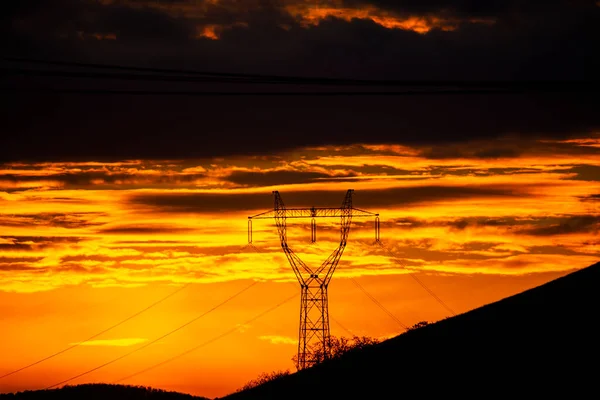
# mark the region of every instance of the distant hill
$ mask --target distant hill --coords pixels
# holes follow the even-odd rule
[[[84,385],[68,386],[58,389],[30,391],[19,392],[14,394],[0,394],[0,400],[89,400],[143,400],[208,400],[208,398],[194,396],[175,392],[171,392],[147,387],[103,384],[82,384]]]
[[[599,309],[600,301],[600,262],[538,287],[471,311],[406,333],[364,350],[346,354],[342,357],[242,392],[225,396],[222,400],[281,399],[379,399],[415,397],[426,398],[478,398],[482,399],[559,396],[564,398],[597,397],[600,388],[597,375],[600,338]]]

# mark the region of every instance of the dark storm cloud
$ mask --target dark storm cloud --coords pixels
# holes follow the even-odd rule
[[[78,58],[107,62],[126,62],[139,65],[226,70],[236,72],[282,73],[306,75],[391,76],[402,79],[410,79],[421,74],[425,79],[442,77],[475,78],[487,75],[497,79],[503,70],[506,77],[523,72],[537,79],[545,75],[581,78],[594,72],[593,67],[598,58],[594,51],[599,9],[593,1],[575,2],[562,1],[542,2],[516,1],[504,2],[454,1],[444,2],[346,1],[346,5],[358,8],[375,4],[387,10],[410,14],[437,13],[446,10],[457,10],[468,16],[477,17],[483,13],[499,17],[509,12],[521,16],[522,20],[505,22],[501,18],[495,25],[473,24],[453,32],[433,31],[426,35],[395,29],[387,29],[369,20],[347,21],[331,18],[314,27],[306,27],[289,15],[284,7],[296,4],[313,5],[305,1],[254,1],[186,2],[115,1],[104,5],[90,1],[61,0],[51,3],[40,1],[31,2],[26,6],[9,3],[5,16],[6,44],[13,46],[15,52],[27,51],[21,46],[38,41],[50,47],[48,53],[69,52]],[[229,26],[222,32],[221,41],[194,40],[194,35],[205,26]],[[115,34],[116,40],[82,40],[82,33],[91,35],[96,33]]]
[[[357,7],[373,5],[385,10],[412,14],[457,15],[471,17],[501,17],[509,14],[530,15],[559,10],[564,11],[565,7],[586,6],[593,7],[595,2],[591,0],[578,1],[560,0],[488,0],[484,1],[476,0],[342,0],[345,5]]]
[[[467,145],[464,143],[448,143],[443,146],[434,146],[422,145],[418,147],[420,154],[424,157],[432,159],[449,159],[462,158],[485,159],[510,158],[516,158],[526,154],[529,156],[547,156],[551,157],[564,154],[585,156],[592,155],[597,155],[599,151],[597,147],[582,145],[576,142],[544,141],[541,135],[509,135],[492,141],[486,140],[474,140]],[[514,172],[517,169],[509,168],[502,169],[498,168],[488,170],[493,173]],[[522,119],[525,120],[524,114]]]
[[[105,33],[118,33],[125,41],[141,41],[168,41],[188,39],[193,31],[193,24],[185,18],[174,18],[163,12],[149,7],[134,8],[127,6],[125,2],[117,1],[104,5],[97,1],[83,0],[54,0],[50,2],[43,0],[32,0],[28,1],[6,2],[2,6],[9,8],[2,18],[8,23],[2,27],[22,42],[20,43],[34,45],[36,40],[42,40],[47,44],[60,44],[52,39],[82,40],[86,34]]]
[[[74,95],[62,97],[44,96],[37,98],[13,97],[14,112],[7,116],[0,160],[107,160],[139,158],[168,159],[254,154],[264,154],[306,146],[329,144],[372,143],[435,144],[442,147],[449,143],[464,143],[473,137],[493,139],[508,133],[547,138],[566,138],[575,133],[586,133],[600,125],[596,99],[590,98],[508,96],[499,98],[490,96],[419,98],[323,98],[202,98],[121,97],[113,98]],[[30,108],[42,107],[33,119],[28,115]],[[68,124],[71,119],[78,119],[78,124]],[[36,140],[23,140],[31,136]]]
[[[57,2],[5,2],[0,31],[5,54],[45,58],[159,67],[271,74],[342,77],[412,79],[595,79],[600,71],[600,56],[597,50],[600,30],[600,8],[593,2],[464,1],[446,2],[345,2],[350,8],[369,3],[400,15],[450,13],[469,19],[490,15],[496,23],[463,23],[453,31],[432,30],[425,35],[398,29],[388,29],[370,20],[328,18],[315,26],[306,26],[283,10],[291,1],[220,2],[216,5],[200,2],[202,13],[176,8],[189,2],[153,2],[165,8],[147,7],[151,3],[118,1],[107,4],[61,0]],[[390,97],[201,98],[53,95],[45,96],[2,92],[5,113],[0,160],[75,159],[185,158],[242,154],[265,154],[308,145],[391,142],[408,144],[455,143],[475,138],[492,139],[509,133],[526,136],[563,138],[600,129],[597,95],[571,94]],[[50,83],[62,87],[204,90],[203,86],[125,83],[63,80]],[[196,39],[194,35],[216,24],[220,40]],[[511,154],[511,149],[487,149],[480,154],[486,157]],[[115,40],[97,40],[112,33]]]
[[[273,199],[269,193],[262,194],[220,194],[206,193],[166,194],[135,194],[130,197],[130,204],[134,206],[150,207],[154,211],[164,212],[197,213],[212,213],[222,211],[264,210],[272,209]],[[437,186],[424,186],[418,187],[395,188],[382,190],[361,190],[354,198],[354,203],[357,208],[385,207],[403,205],[408,205],[441,200],[452,200],[465,198],[488,197],[506,198],[519,195],[515,189],[502,186],[459,187]],[[287,207],[308,207],[312,206],[327,207],[340,207],[344,199],[345,193],[340,191],[319,191],[317,192],[281,192],[281,197]]]

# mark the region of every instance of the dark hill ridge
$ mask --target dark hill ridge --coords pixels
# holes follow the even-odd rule
[[[401,335],[364,350],[348,354],[341,358],[240,393],[235,393],[224,398],[228,400],[273,399],[366,399],[403,398],[407,396],[473,398],[536,397],[598,398],[600,389],[598,374],[600,331],[598,320],[600,291],[600,262],[591,266],[527,291],[471,311]]]
[[[185,400],[208,400],[208,398],[192,396],[192,395],[166,391],[147,387],[122,385],[96,384],[82,384],[84,385],[68,386],[58,389],[29,391],[25,391],[12,394],[0,394],[0,400],[102,400]]]

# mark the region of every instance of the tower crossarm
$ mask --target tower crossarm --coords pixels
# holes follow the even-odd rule
[[[309,207],[307,208],[286,208],[284,214],[281,215],[287,218],[317,218],[338,217],[346,216],[350,211],[352,218],[359,217],[374,217],[379,215],[379,214],[355,208],[346,209],[342,208]],[[276,212],[274,209],[248,217],[250,219],[274,219]]]

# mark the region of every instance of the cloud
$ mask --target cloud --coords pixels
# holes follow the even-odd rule
[[[566,0],[534,1],[512,0],[505,1],[493,0],[482,2],[466,0],[437,0],[427,1],[411,0],[398,2],[393,0],[342,0],[343,4],[352,5],[356,7],[371,5],[379,7],[386,10],[409,13],[410,14],[432,14],[461,15],[471,17],[504,17],[510,14],[515,14],[527,16],[530,15],[543,14],[556,9],[564,10],[573,9],[583,6],[585,2],[575,4]],[[588,2],[590,6],[593,2]]]
[[[414,218],[407,218],[393,219],[382,223],[383,226],[392,227],[396,227],[404,229],[416,229],[430,227],[445,227],[456,230],[462,230],[475,227],[511,227],[527,225],[536,225],[547,221],[549,217],[519,217],[509,216],[497,217],[471,216],[462,218],[446,219],[426,220]]]
[[[48,165],[39,165],[20,170],[12,168],[3,169],[4,174],[0,174],[0,187],[28,189],[47,186],[68,189],[91,186],[98,188],[114,186],[124,188],[143,184],[147,187],[187,184],[192,185],[206,176],[201,173],[189,173],[185,171],[165,169],[161,170],[152,169],[152,163],[145,163],[138,168],[123,166],[89,166],[69,165],[65,163],[57,163]],[[151,168],[146,168],[147,164]]]
[[[572,168],[569,172],[575,173],[576,176],[569,179],[588,181],[596,181],[596,182],[600,181],[600,166],[594,165],[581,165]]]
[[[274,335],[265,335],[263,336],[259,336],[259,340],[264,340],[276,345],[280,344],[289,345],[296,345],[297,343],[297,339],[290,338],[290,337]]]
[[[527,235],[540,236],[544,236],[565,235],[579,233],[588,233],[597,234],[600,228],[600,216],[585,215],[581,216],[571,216],[559,218],[548,218],[549,222],[551,222],[538,227],[517,230],[516,233]]]
[[[26,264],[12,261],[7,263],[0,262],[0,271],[13,271],[13,272],[17,271],[30,272],[35,273],[46,272],[47,268],[40,268],[30,265],[32,264]]]
[[[304,5],[309,11],[315,3],[302,1],[188,2],[125,1],[103,2],[62,0],[58,2],[29,1],[27,7],[5,1],[0,38],[8,54],[68,59],[117,64],[266,74],[394,79],[527,80],[595,79],[600,68],[596,39],[600,25],[600,8],[591,2],[554,1],[550,3],[516,1],[479,5],[472,1],[407,3],[376,1],[333,2],[333,8],[376,9],[397,18],[415,14],[431,21],[442,18],[468,21],[451,30],[433,29],[424,35],[405,29],[389,29],[370,18],[343,19],[331,16],[308,26],[287,11],[290,6]],[[571,135],[592,132],[600,127],[596,95],[572,93],[395,97],[323,97],[247,98],[47,95],[42,97],[2,93],[7,100],[3,145],[12,151],[0,154],[2,160],[48,160],[173,159],[269,153],[306,146],[359,143],[443,144],[501,137],[510,134],[568,139]],[[175,85],[107,81],[39,80],[39,84],[71,87],[190,90],[190,83]],[[486,157],[510,154],[511,149],[487,149],[480,154]],[[218,33],[219,40],[196,38],[205,28]],[[469,23],[469,18],[494,18],[495,24]],[[95,35],[115,34],[116,40],[97,40]],[[213,85],[200,85],[197,90],[221,89]]]
[[[114,347],[127,347],[146,342],[149,339],[143,338],[121,338],[117,339],[92,340],[87,342],[77,343],[70,343],[69,345],[91,346]]]
[[[532,159],[544,157],[561,157],[569,155],[573,158],[573,163],[583,163],[577,161],[576,155],[591,157],[597,154],[597,150],[591,146],[582,146],[579,141],[586,139],[578,138],[567,140],[545,138],[541,135],[521,136],[509,135],[493,141],[475,138],[467,143],[461,142],[447,143],[443,146],[439,146],[434,143],[421,145],[416,148],[420,156],[436,160],[459,159],[513,159],[526,157]]]
[[[135,194],[130,196],[129,203],[134,206],[148,206],[156,211],[186,213],[192,212],[203,213],[268,209],[272,207],[272,193],[157,193],[155,194]],[[381,190],[373,190],[365,189],[360,191],[360,207],[391,207],[446,200],[454,200],[480,197],[485,198],[507,198],[516,196],[519,191],[517,187],[493,186],[466,187],[452,186],[430,186],[392,188]],[[318,191],[290,191],[281,193],[284,202],[290,207],[308,207],[312,206],[337,207],[341,206],[345,191],[336,191],[320,190]]]
[[[189,228],[166,225],[126,225],[124,226],[116,226],[104,228],[97,230],[97,233],[105,234],[142,235],[149,235],[165,233],[173,234],[190,233],[194,232],[196,228]]]
[[[434,98],[352,97],[335,99],[336,108],[332,110],[330,99],[324,97],[248,98],[217,98],[115,97],[108,100],[89,96],[83,103],[74,96],[59,96],[51,114],[42,113],[28,126],[19,121],[21,111],[17,110],[8,115],[6,143],[13,151],[0,154],[0,161],[29,160],[99,159],[104,161],[137,158],[147,159],[204,158],[243,155],[263,155],[300,148],[305,146],[395,142],[406,145],[434,145],[439,148],[452,143],[464,144],[474,138],[496,139],[513,132],[526,136],[541,132],[545,138],[565,139],[576,133],[587,133],[600,128],[600,118],[596,112],[596,100],[591,98],[566,96],[559,98],[550,94],[543,99],[527,95],[443,97]],[[90,135],[98,138],[93,147],[89,146],[74,127],[79,120],[96,122],[83,128]],[[59,125],[65,141],[60,148],[56,146],[53,132],[58,132]],[[286,140],[272,140],[284,126]],[[192,134],[194,126],[203,126],[203,135]],[[23,107],[35,107],[29,99],[23,99]],[[21,138],[29,135],[37,140],[25,143]],[[48,135],[39,135],[42,125],[46,126]],[[229,118],[233,109],[237,118]],[[168,131],[168,141],[163,137]],[[144,146],[137,145],[143,140]]]
[[[95,213],[93,212],[76,213],[50,213],[24,214],[0,215],[0,226],[25,227],[38,226],[59,227],[69,229],[77,229],[86,227],[102,225],[104,223],[92,221],[96,218],[107,215],[104,213]]]
[[[71,236],[0,236],[0,239],[4,239],[4,243],[0,242],[0,250],[3,251],[21,251],[19,250],[32,251],[45,250],[57,247],[62,245],[75,244],[86,240],[87,238]]]
[[[239,332],[244,333],[249,329],[251,328],[251,325],[247,324],[236,324],[236,327]]]
[[[597,191],[593,168],[598,162],[595,136],[576,136],[566,141],[541,135],[536,148],[534,139],[494,141],[475,140],[428,158],[433,145],[412,146],[388,143],[340,145],[296,149],[263,157],[250,156],[185,160],[132,160],[104,165],[100,162],[11,163],[0,166],[0,175],[46,176],[86,172],[135,175],[140,183],[118,187],[94,184],[60,190],[43,189],[0,194],[3,230],[0,240],[0,270],[7,279],[0,279],[0,290],[29,292],[74,285],[89,285],[93,287],[125,287],[145,285],[220,282],[244,279],[281,282],[294,280],[271,220],[253,225],[260,252],[243,246],[246,242],[246,216],[273,207],[272,189],[279,189],[287,207],[339,207],[348,188],[355,188],[354,206],[382,214],[382,238],[394,256],[373,245],[373,220],[353,219],[351,238],[338,270],[342,277],[395,275],[418,271],[435,274],[524,274],[550,270],[563,271],[585,265],[597,254],[598,214],[593,210]],[[308,221],[289,221],[289,243],[308,266],[319,265],[339,243],[339,220],[319,220],[317,245],[308,246]],[[202,182],[187,183],[184,177],[202,173]],[[354,182],[328,181],[353,175]],[[155,186],[164,176],[171,180],[163,187]],[[585,171],[585,180],[572,178]]]
[[[226,178],[227,180],[236,184],[247,186],[272,186],[286,184],[308,183],[320,180],[325,180],[332,179],[331,175],[324,173],[306,171],[283,171],[261,172],[255,172],[235,171]],[[356,176],[350,173],[345,176]]]
[[[419,144],[411,146],[355,144],[348,146],[327,146],[300,148],[265,156],[248,156],[235,158],[232,163],[226,159],[205,158],[193,160],[138,160],[134,162],[103,165],[99,163],[7,163],[0,167],[0,181],[8,182],[13,194],[26,193],[33,201],[33,193],[41,193],[53,188],[62,190],[87,189],[101,190],[116,189],[124,191],[135,188],[152,189],[207,189],[291,185],[331,182],[357,182],[382,178],[413,181],[456,176],[467,177],[471,176],[532,175],[538,173],[561,174],[564,180],[595,180],[596,165],[600,160],[595,147],[579,145],[580,138],[565,141],[535,138],[506,138],[501,140],[476,140],[459,143]],[[4,221],[13,224],[31,223],[31,218],[42,220],[50,218],[58,219],[60,214],[47,212],[32,216],[20,215],[21,221]],[[95,224],[102,214],[76,213],[82,219],[93,217]],[[44,179],[55,184],[48,187],[40,186]],[[72,199],[54,197],[55,201],[76,201]],[[76,225],[76,221],[68,221],[69,225]]]
[[[44,258],[42,257],[12,257],[0,256],[0,263],[8,263],[6,264],[15,263],[24,263],[29,262],[34,263]]]

